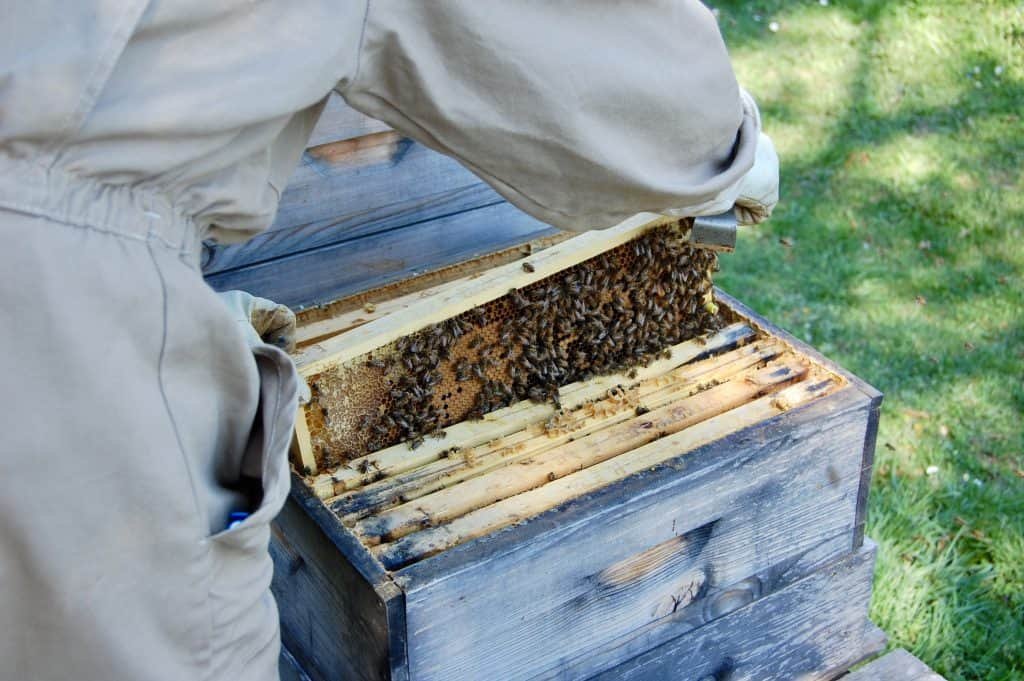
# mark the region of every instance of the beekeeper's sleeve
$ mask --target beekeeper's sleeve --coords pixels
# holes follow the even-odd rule
[[[513,0],[424,2],[417,0],[369,2],[356,71],[337,86],[349,105],[460,161],[521,209],[557,227],[575,230],[608,227],[640,211],[695,215],[729,209],[738,196],[740,181],[753,164],[760,126],[755,102],[739,88],[714,17],[700,2],[549,2]]]

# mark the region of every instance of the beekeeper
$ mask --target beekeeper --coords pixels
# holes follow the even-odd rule
[[[0,322],[4,335],[0,365],[0,678],[4,681],[264,680],[276,678],[279,638],[276,606],[269,592],[268,526],[288,492],[286,457],[299,381],[284,351],[294,319],[286,309],[241,293],[218,296],[204,282],[197,262],[202,238],[239,242],[266,228],[329,91],[337,89],[350,105],[466,165],[519,208],[558,228],[605,228],[643,209],[678,214],[714,214],[738,202],[748,223],[764,218],[777,198],[777,158],[760,128],[756,105],[737,85],[714,18],[697,0],[575,3],[511,0],[415,1],[14,0],[5,4],[0,30]]]

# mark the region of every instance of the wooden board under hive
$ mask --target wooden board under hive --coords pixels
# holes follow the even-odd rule
[[[863,544],[863,520],[880,394],[719,291],[704,327],[679,334],[665,353],[652,350],[612,374],[568,377],[559,387],[559,402],[519,400],[472,420],[455,421],[414,449],[401,442],[334,463],[315,453],[308,432],[295,454],[297,473],[291,498],[274,529],[275,586],[286,645],[315,679],[481,679],[689,678],[726,673],[728,679],[830,678],[882,644],[866,617],[874,550]],[[360,326],[339,320],[340,336],[325,334],[324,319],[298,357],[301,372],[313,382],[346,363],[362,370],[379,349],[537,283],[629,242],[653,228],[644,218],[603,233],[587,234],[529,254],[530,272],[518,261],[459,280],[374,303],[393,312]],[[754,646],[757,640],[777,640],[776,646]]]

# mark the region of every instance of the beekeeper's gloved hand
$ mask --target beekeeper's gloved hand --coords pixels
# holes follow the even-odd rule
[[[243,291],[227,291],[218,294],[242,329],[251,347],[264,343],[276,346],[287,352],[295,350],[296,317],[288,307],[264,298],[257,297]]]
[[[288,307],[267,299],[254,296],[246,292],[237,291],[219,292],[219,296],[241,327],[250,347],[256,347],[264,343],[273,345],[287,352],[291,352],[295,350],[296,322],[295,315]],[[303,404],[310,402],[311,394],[308,385],[299,375],[299,401]]]
[[[759,135],[754,164],[741,181],[739,185],[739,194],[735,203],[735,214],[740,225],[753,225],[766,220],[771,214],[779,198],[779,160],[772,141],[767,135],[762,132]]]

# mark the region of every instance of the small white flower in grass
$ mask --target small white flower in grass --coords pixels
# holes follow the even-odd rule
[[[932,476],[939,472],[939,467],[936,465],[929,465],[925,471],[927,475]]]
[[[778,32],[780,28],[780,24],[776,21],[772,21],[769,25],[769,30],[774,33],[774,32]]]
[[[983,483],[980,479],[976,478],[975,477],[972,481],[974,485],[978,487],[983,487]]]
[[[754,14],[753,17],[752,17],[755,22],[760,22],[762,18],[763,17],[759,14]]]
[[[995,75],[997,76],[1001,76],[1004,71],[1004,67],[1000,65],[996,65],[993,70]]]
[[[963,481],[966,482],[970,480],[970,476],[968,473],[964,473],[962,477]]]
[[[973,67],[973,72],[976,76],[977,75],[981,73],[981,68],[980,66],[977,66]]]
[[[824,7],[829,5],[829,0],[819,0],[819,4]]]

